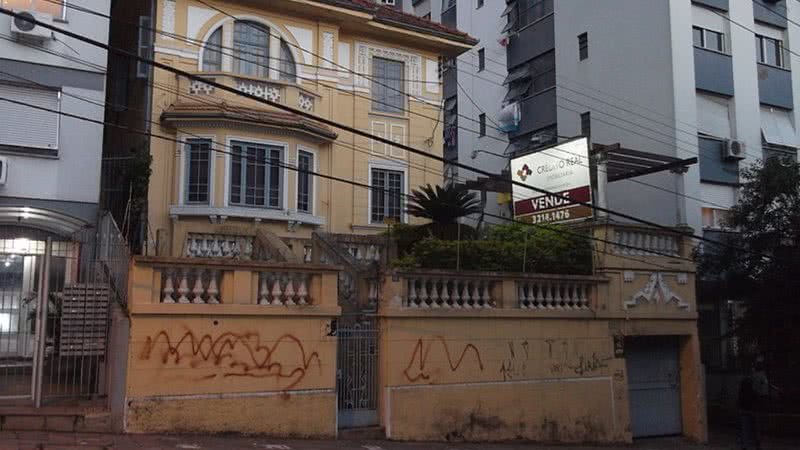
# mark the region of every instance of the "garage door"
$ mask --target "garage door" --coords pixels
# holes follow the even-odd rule
[[[677,337],[637,337],[629,339],[624,346],[628,377],[632,434],[634,438],[682,434],[682,429],[680,393],[680,373],[678,347],[679,342]]]

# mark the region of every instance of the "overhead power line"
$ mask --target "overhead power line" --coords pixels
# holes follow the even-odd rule
[[[26,17],[25,19],[31,21],[35,24],[72,38],[142,62],[183,77],[210,85],[217,89],[235,94],[272,107],[284,111],[357,135],[399,148],[411,153],[426,157],[480,174],[492,179],[504,182],[510,182],[506,178],[456,161],[449,161],[439,156],[409,146],[404,144],[400,144],[389,139],[371,134],[326,118],[319,117],[299,109],[250,94],[241,92],[236,89],[196,75],[109,45],[76,33]],[[558,198],[608,214],[672,233],[676,233],[682,236],[692,238],[715,245],[731,248],[744,252],[753,253],[749,250],[737,247],[686,231],[679,230],[631,215],[595,205],[588,202],[570,200],[568,197],[548,190],[518,182],[512,179],[511,184],[546,195]],[[0,6],[0,13],[14,17],[20,17],[16,12]],[[762,257],[769,258],[768,254]]]

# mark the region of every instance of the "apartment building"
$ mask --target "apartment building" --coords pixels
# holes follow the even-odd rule
[[[261,229],[283,236],[309,239],[313,231],[364,234],[379,234],[391,223],[410,221],[403,208],[404,195],[417,186],[442,182],[442,164],[425,157],[323,125],[162,70],[140,67],[145,83],[135,82],[138,91],[127,94],[133,100],[147,95],[149,106],[141,105],[126,113],[128,120],[169,139],[150,137],[148,150],[153,160],[147,200],[148,254],[189,255],[204,253],[196,247],[201,235],[219,235],[218,242],[248,242]],[[440,121],[442,95],[438,73],[439,59],[466,52],[476,41],[468,35],[370,1],[318,1],[301,7],[299,1],[281,1],[258,7],[241,2],[217,5],[218,10],[190,1],[163,0],[119,7],[119,22],[139,25],[139,33],[120,33],[120,37],[139,35],[139,41],[126,43],[158,61],[257,96],[282,103],[337,122],[439,155],[443,154]],[[311,175],[306,170],[376,187],[372,190]],[[116,137],[130,147],[129,137]],[[130,67],[117,77],[133,73]]]
[[[94,253],[94,243],[80,237],[97,231],[101,168],[107,54],[104,50],[54,32],[32,20],[80,33],[99,42],[108,42],[108,21],[101,17],[81,13],[72,8],[89,7],[101,14],[108,14],[111,1],[75,0],[67,3],[29,0],[2,0],[1,7],[17,16],[0,13],[0,401],[11,399],[17,405],[40,404],[44,398],[50,400],[57,389],[81,384],[77,377],[70,377],[62,368],[80,355],[93,362],[84,366],[86,373],[97,374],[100,366],[96,354],[83,353],[82,340],[77,347],[69,348],[69,317],[58,330],[52,324],[61,321],[61,293],[85,282]]]

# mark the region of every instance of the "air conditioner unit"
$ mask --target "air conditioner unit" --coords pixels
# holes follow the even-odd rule
[[[16,36],[30,39],[43,40],[52,39],[53,34],[51,30],[35,23],[33,20],[50,25],[53,25],[53,16],[35,11],[23,10],[14,10],[19,15],[12,18],[11,25],[11,32]]]
[[[729,160],[740,160],[746,158],[745,151],[745,145],[743,142],[735,140],[725,140],[723,148],[723,158]]]
[[[0,185],[5,185],[7,181],[8,169],[8,158],[6,157],[0,157]]]

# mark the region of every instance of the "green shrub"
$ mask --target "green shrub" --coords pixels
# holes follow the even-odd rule
[[[591,274],[591,246],[587,237],[570,232],[566,233],[556,228],[551,230],[520,224],[511,224],[490,227],[481,240],[446,241],[429,237],[416,242],[395,262],[395,267],[455,270],[460,257],[460,270],[470,270],[522,272],[524,259],[525,272],[584,274]]]

